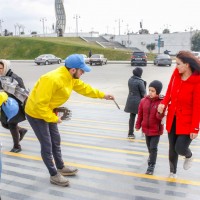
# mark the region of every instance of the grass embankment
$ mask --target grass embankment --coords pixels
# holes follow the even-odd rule
[[[131,52],[125,51],[121,51],[112,49],[104,48],[95,43],[89,43],[84,41],[80,38],[68,38],[64,37],[58,38],[38,37],[33,38],[15,37],[0,37],[0,58],[5,59],[15,60],[22,59],[26,60],[33,59],[39,55],[48,53],[53,54],[64,59],[69,55],[75,53],[88,55],[89,50],[92,50],[92,54],[99,53],[103,54],[110,60],[125,60],[130,61]]]

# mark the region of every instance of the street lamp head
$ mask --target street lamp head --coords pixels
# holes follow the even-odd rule
[[[41,18],[40,21],[45,22],[43,21],[47,21],[47,20],[44,16],[44,18]]]

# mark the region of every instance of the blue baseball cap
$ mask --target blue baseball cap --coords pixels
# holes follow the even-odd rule
[[[87,65],[85,63],[84,57],[80,54],[73,54],[69,56],[65,59],[65,66],[69,68],[76,68],[81,69],[85,72],[90,72],[91,70],[91,68]]]

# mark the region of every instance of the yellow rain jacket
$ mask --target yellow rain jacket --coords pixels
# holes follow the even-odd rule
[[[104,93],[98,90],[93,88],[79,79],[74,79],[69,72],[65,66],[61,66],[61,67],[49,72],[42,76],[40,78],[36,83],[27,100],[25,108],[25,112],[30,116],[34,118],[46,120],[44,121],[49,122],[58,122],[58,117],[53,111],[54,108],[57,108],[66,102],[69,98],[71,94],[72,90],[82,95],[93,98],[104,98]]]

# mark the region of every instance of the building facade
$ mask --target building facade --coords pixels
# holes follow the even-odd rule
[[[110,41],[116,41],[128,48],[137,48],[145,52],[149,52],[146,46],[151,43],[155,43],[155,50],[151,51],[154,53],[162,53],[166,50],[170,51],[171,54],[175,54],[179,51],[182,50],[186,50],[190,51],[191,49],[191,38],[195,32],[196,31],[191,32],[181,32],[165,34],[140,34],[120,35],[110,36],[108,35],[103,37]],[[162,38],[163,44],[162,42],[163,45],[158,48],[158,37]]]

